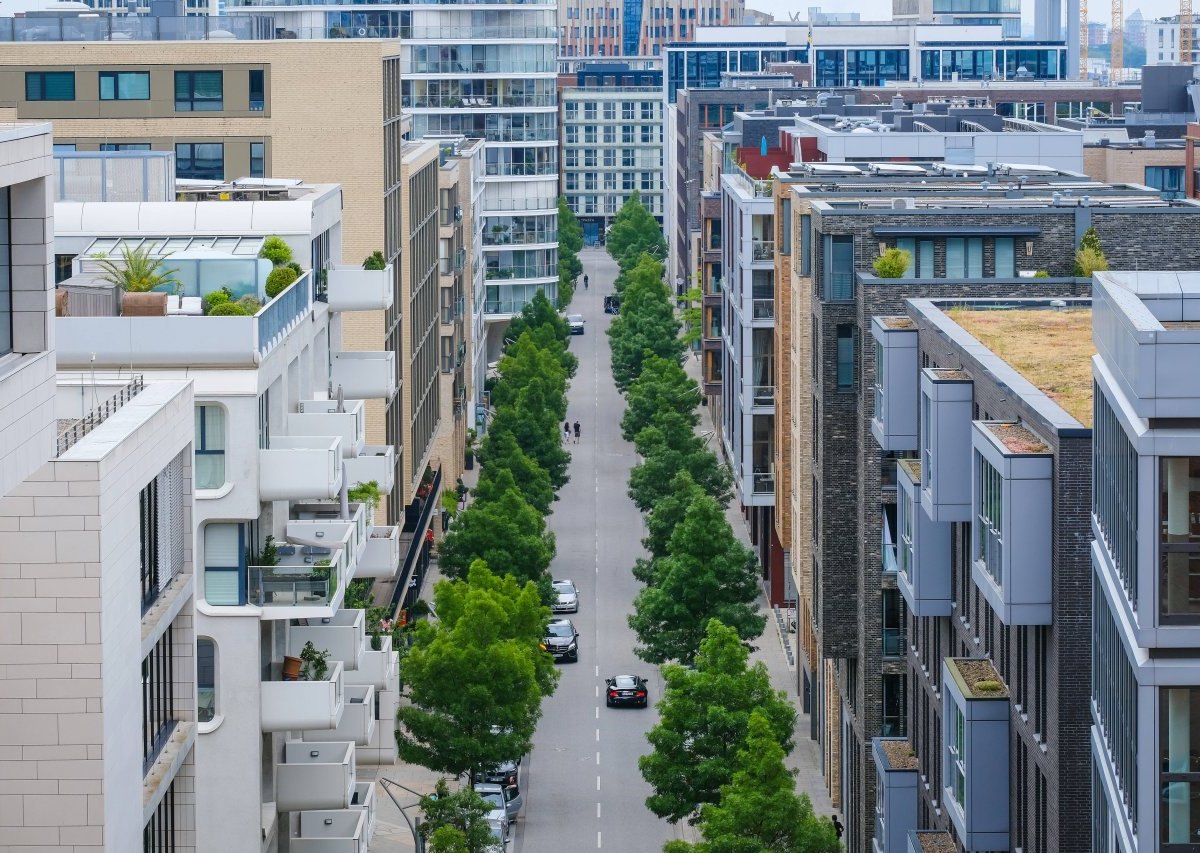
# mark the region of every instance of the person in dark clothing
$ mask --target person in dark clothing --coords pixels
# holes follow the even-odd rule
[[[565,421],[563,427],[563,434],[564,442],[569,441],[571,434],[571,430],[570,423]]]
[[[574,439],[575,443],[579,443],[580,437],[580,425],[578,421],[575,421],[573,425]]]
[[[838,839],[843,838],[844,827],[835,814],[832,818],[832,822]]]
[[[587,274],[586,273],[583,277],[583,281],[585,289],[586,291],[588,288],[589,282],[589,278]]]

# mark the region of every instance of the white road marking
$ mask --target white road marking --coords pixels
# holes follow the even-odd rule
[[[596,756],[596,763],[598,767],[600,763],[600,753],[601,752],[597,751]]]
[[[598,820],[601,816],[601,803],[597,801],[597,810],[596,808],[597,814],[597,818]]]
[[[597,847],[598,849],[602,847],[601,832],[597,830]]]
[[[599,687],[597,684],[595,687],[596,694],[595,692],[596,698],[598,698],[599,694]],[[598,715],[598,707],[597,709],[597,717]]]
[[[599,719],[599,710],[598,705],[595,710],[595,715],[596,719]]]
[[[598,776],[597,774],[596,783],[596,790],[599,791],[601,783],[599,774]]]
[[[595,733],[596,735],[596,741],[599,742],[600,738],[600,730],[601,729],[597,728]],[[598,707],[597,710],[598,712]]]
[[[599,677],[599,668],[597,664],[595,667],[595,677]]]

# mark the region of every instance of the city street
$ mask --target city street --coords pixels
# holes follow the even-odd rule
[[[655,709],[605,708],[604,677],[635,672],[649,679],[652,703],[662,695],[657,667],[641,662],[633,653],[634,637],[625,620],[639,587],[629,568],[641,553],[642,518],[626,494],[628,473],[635,461],[633,447],[620,437],[619,419],[625,405],[611,378],[606,330],[612,318],[603,312],[603,296],[612,292],[617,266],[600,248],[580,252],[592,286],[585,292],[581,281],[569,311],[586,317],[585,335],[572,337],[571,348],[581,363],[569,390],[568,419],[581,424],[581,443],[572,446],[571,480],[561,492],[549,524],[557,536],[557,555],[551,570],[556,578],[572,578],[580,588],[580,613],[569,615],[580,634],[580,661],[559,666],[562,677],[556,694],[545,702],[533,749],[521,771],[526,806],[516,830],[515,853],[556,853],[598,848],[618,850],[657,850],[679,831],[650,813],[643,803],[650,790],[637,770],[637,759],[646,749],[645,733],[657,719]]]

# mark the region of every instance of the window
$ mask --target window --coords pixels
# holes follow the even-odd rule
[[[960,809],[965,809],[965,721],[961,708],[954,702],[948,702],[949,728],[950,737],[946,746],[947,758],[948,788],[954,800]]]
[[[995,278],[1010,278],[1015,277],[1015,257],[1014,238],[995,238]]]
[[[1159,480],[1160,604],[1160,611],[1164,622],[1200,622],[1200,503],[1200,457],[1165,457],[1160,460]]]
[[[250,177],[265,177],[265,143],[261,142],[252,142],[250,145]]]
[[[1145,185],[1161,191],[1165,198],[1183,198],[1184,166],[1146,166],[1145,171]]]
[[[1159,689],[1159,708],[1160,718],[1159,741],[1161,776],[1161,850],[1194,850],[1196,841],[1200,834],[1200,811],[1195,806],[1195,799],[1200,799],[1200,687],[1165,687]]]
[[[884,588],[882,593],[883,656],[887,658],[904,657],[906,649],[906,609],[904,601],[898,589],[892,588]]]
[[[225,483],[225,411],[223,407],[212,404],[195,406],[195,489],[200,490],[221,488]]]
[[[210,637],[196,637],[197,670],[198,722],[210,722],[216,717],[216,645]]]
[[[837,369],[837,387],[841,390],[853,389],[855,382],[855,357],[856,329],[852,324],[837,325],[836,333]]]
[[[998,585],[1003,586],[1004,580],[1002,570],[1003,542],[1001,533],[1003,508],[1002,492],[1003,484],[1001,474],[980,454],[976,452],[976,485],[979,510],[974,520],[974,559],[982,564]]]
[[[219,71],[176,71],[174,79],[175,83],[175,111],[219,111],[223,109],[223,73]]]
[[[982,238],[971,238],[966,240],[966,277],[975,279],[983,277],[983,242]]]
[[[258,398],[258,423],[259,449],[270,449],[270,403],[269,398],[270,394],[268,389],[262,393]]]
[[[30,101],[75,101],[75,72],[25,72],[25,100]]]
[[[139,549],[141,588],[141,606],[143,615],[157,598],[160,590],[159,513],[158,503],[159,499],[158,484],[157,479],[150,482],[139,494]]]
[[[249,104],[250,111],[262,111],[265,106],[265,92],[264,71],[259,69],[253,69],[248,72]]]
[[[808,214],[801,214],[800,219],[801,268],[799,273],[803,276],[811,276],[811,216]]]
[[[9,187],[0,188],[0,356],[13,351],[12,324],[12,279],[10,241]]]
[[[912,278],[916,275],[917,246],[915,238],[907,237],[902,237],[896,239],[896,248],[908,253],[908,262],[902,277],[905,278]]]
[[[174,687],[175,682],[173,641],[174,627],[170,625],[142,663],[142,703],[143,772],[148,770],[172,733],[176,725]]]
[[[127,72],[103,71],[99,74],[99,92],[100,100],[150,100],[150,77],[148,72]]]
[[[921,240],[918,244],[917,262],[918,266],[918,272],[917,274],[919,278],[934,278],[934,261],[935,255],[934,244],[932,240]]]
[[[148,143],[101,143],[99,151],[150,151],[152,146]]]
[[[884,673],[882,677],[882,721],[881,734],[885,737],[901,737],[906,735],[906,678],[903,674]]]
[[[1092,513],[1106,551],[1116,570],[1131,606],[1136,610],[1138,602],[1134,580],[1136,539],[1137,531],[1136,522],[1138,495],[1137,453],[1105,396],[1097,387],[1094,394]]]
[[[963,278],[966,274],[966,261],[965,240],[961,238],[947,238],[946,243],[946,278]]]
[[[206,602],[211,605],[235,606],[245,603],[244,564],[245,543],[241,525],[233,523],[208,523],[204,529],[204,594]]]
[[[176,155],[176,174],[178,178],[220,181],[224,180],[224,145],[220,143],[181,143],[175,145]]]
[[[826,235],[826,249],[825,269],[826,276],[825,299],[835,301],[849,301],[855,298],[854,279],[854,248],[852,235]]]

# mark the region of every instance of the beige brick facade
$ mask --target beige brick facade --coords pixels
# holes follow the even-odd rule
[[[1084,149],[1084,172],[1094,180],[1110,183],[1122,183],[1143,184],[1147,181],[1146,166],[1184,167],[1186,153],[1183,146],[1147,148],[1141,145],[1086,145]]]

